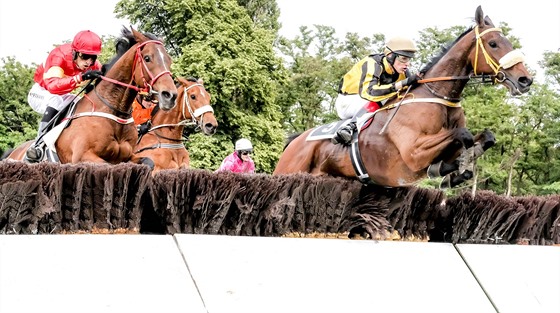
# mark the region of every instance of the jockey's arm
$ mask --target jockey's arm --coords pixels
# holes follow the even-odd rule
[[[367,72],[362,75],[362,79],[360,82],[360,96],[365,99],[371,101],[376,102],[380,102],[395,96],[397,91],[392,83],[388,84],[381,84],[380,79],[381,75],[383,72],[383,67],[376,62],[369,61],[363,64],[367,66]]]
[[[64,72],[62,68],[57,66],[53,66],[48,69],[43,75],[43,79],[46,89],[51,93],[60,95],[67,94],[74,90],[79,82],[72,76],[65,76]]]

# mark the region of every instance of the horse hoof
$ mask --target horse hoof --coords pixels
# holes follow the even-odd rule
[[[154,169],[155,165],[154,161],[150,158],[144,157],[145,158],[141,158],[139,164],[147,165],[152,170]]]
[[[485,128],[484,135],[485,138],[482,144],[482,147],[484,151],[485,151],[495,145],[496,141],[495,135],[490,131],[486,129]]]
[[[468,170],[467,170],[465,171],[460,175],[465,179],[463,180],[470,180],[474,176],[472,171]]]

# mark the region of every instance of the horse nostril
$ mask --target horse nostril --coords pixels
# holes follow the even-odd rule
[[[168,91],[165,91],[161,92],[162,99],[169,100],[170,102],[174,102],[177,96],[177,93],[172,93]]]
[[[519,81],[520,85],[527,87],[533,84],[533,79],[529,77],[523,76],[524,77],[520,77],[518,81]]]
[[[212,133],[215,132],[215,128],[213,124],[209,123],[206,123],[204,127],[205,127],[207,131]]]

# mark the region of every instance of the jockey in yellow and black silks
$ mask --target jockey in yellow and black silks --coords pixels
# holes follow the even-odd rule
[[[356,129],[356,114],[365,106],[372,107],[376,109],[384,105],[387,100],[392,98],[404,87],[415,84],[419,79],[416,74],[409,74],[408,67],[417,49],[413,41],[403,37],[394,37],[387,41],[384,48],[384,53],[369,55],[358,62],[345,74],[340,83],[338,96],[335,103],[337,113],[341,119],[353,118],[349,124],[339,129],[332,142],[337,143],[349,144]]]

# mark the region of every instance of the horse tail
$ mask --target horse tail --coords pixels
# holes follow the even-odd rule
[[[9,149],[4,152],[1,150],[0,149],[0,153],[2,153],[1,158],[0,156],[0,160],[4,160],[8,158],[8,157],[14,150],[14,148],[11,148]]]
[[[283,152],[291,142],[302,134],[303,133],[297,133],[289,135],[286,141],[286,143],[284,147],[283,148]]]

